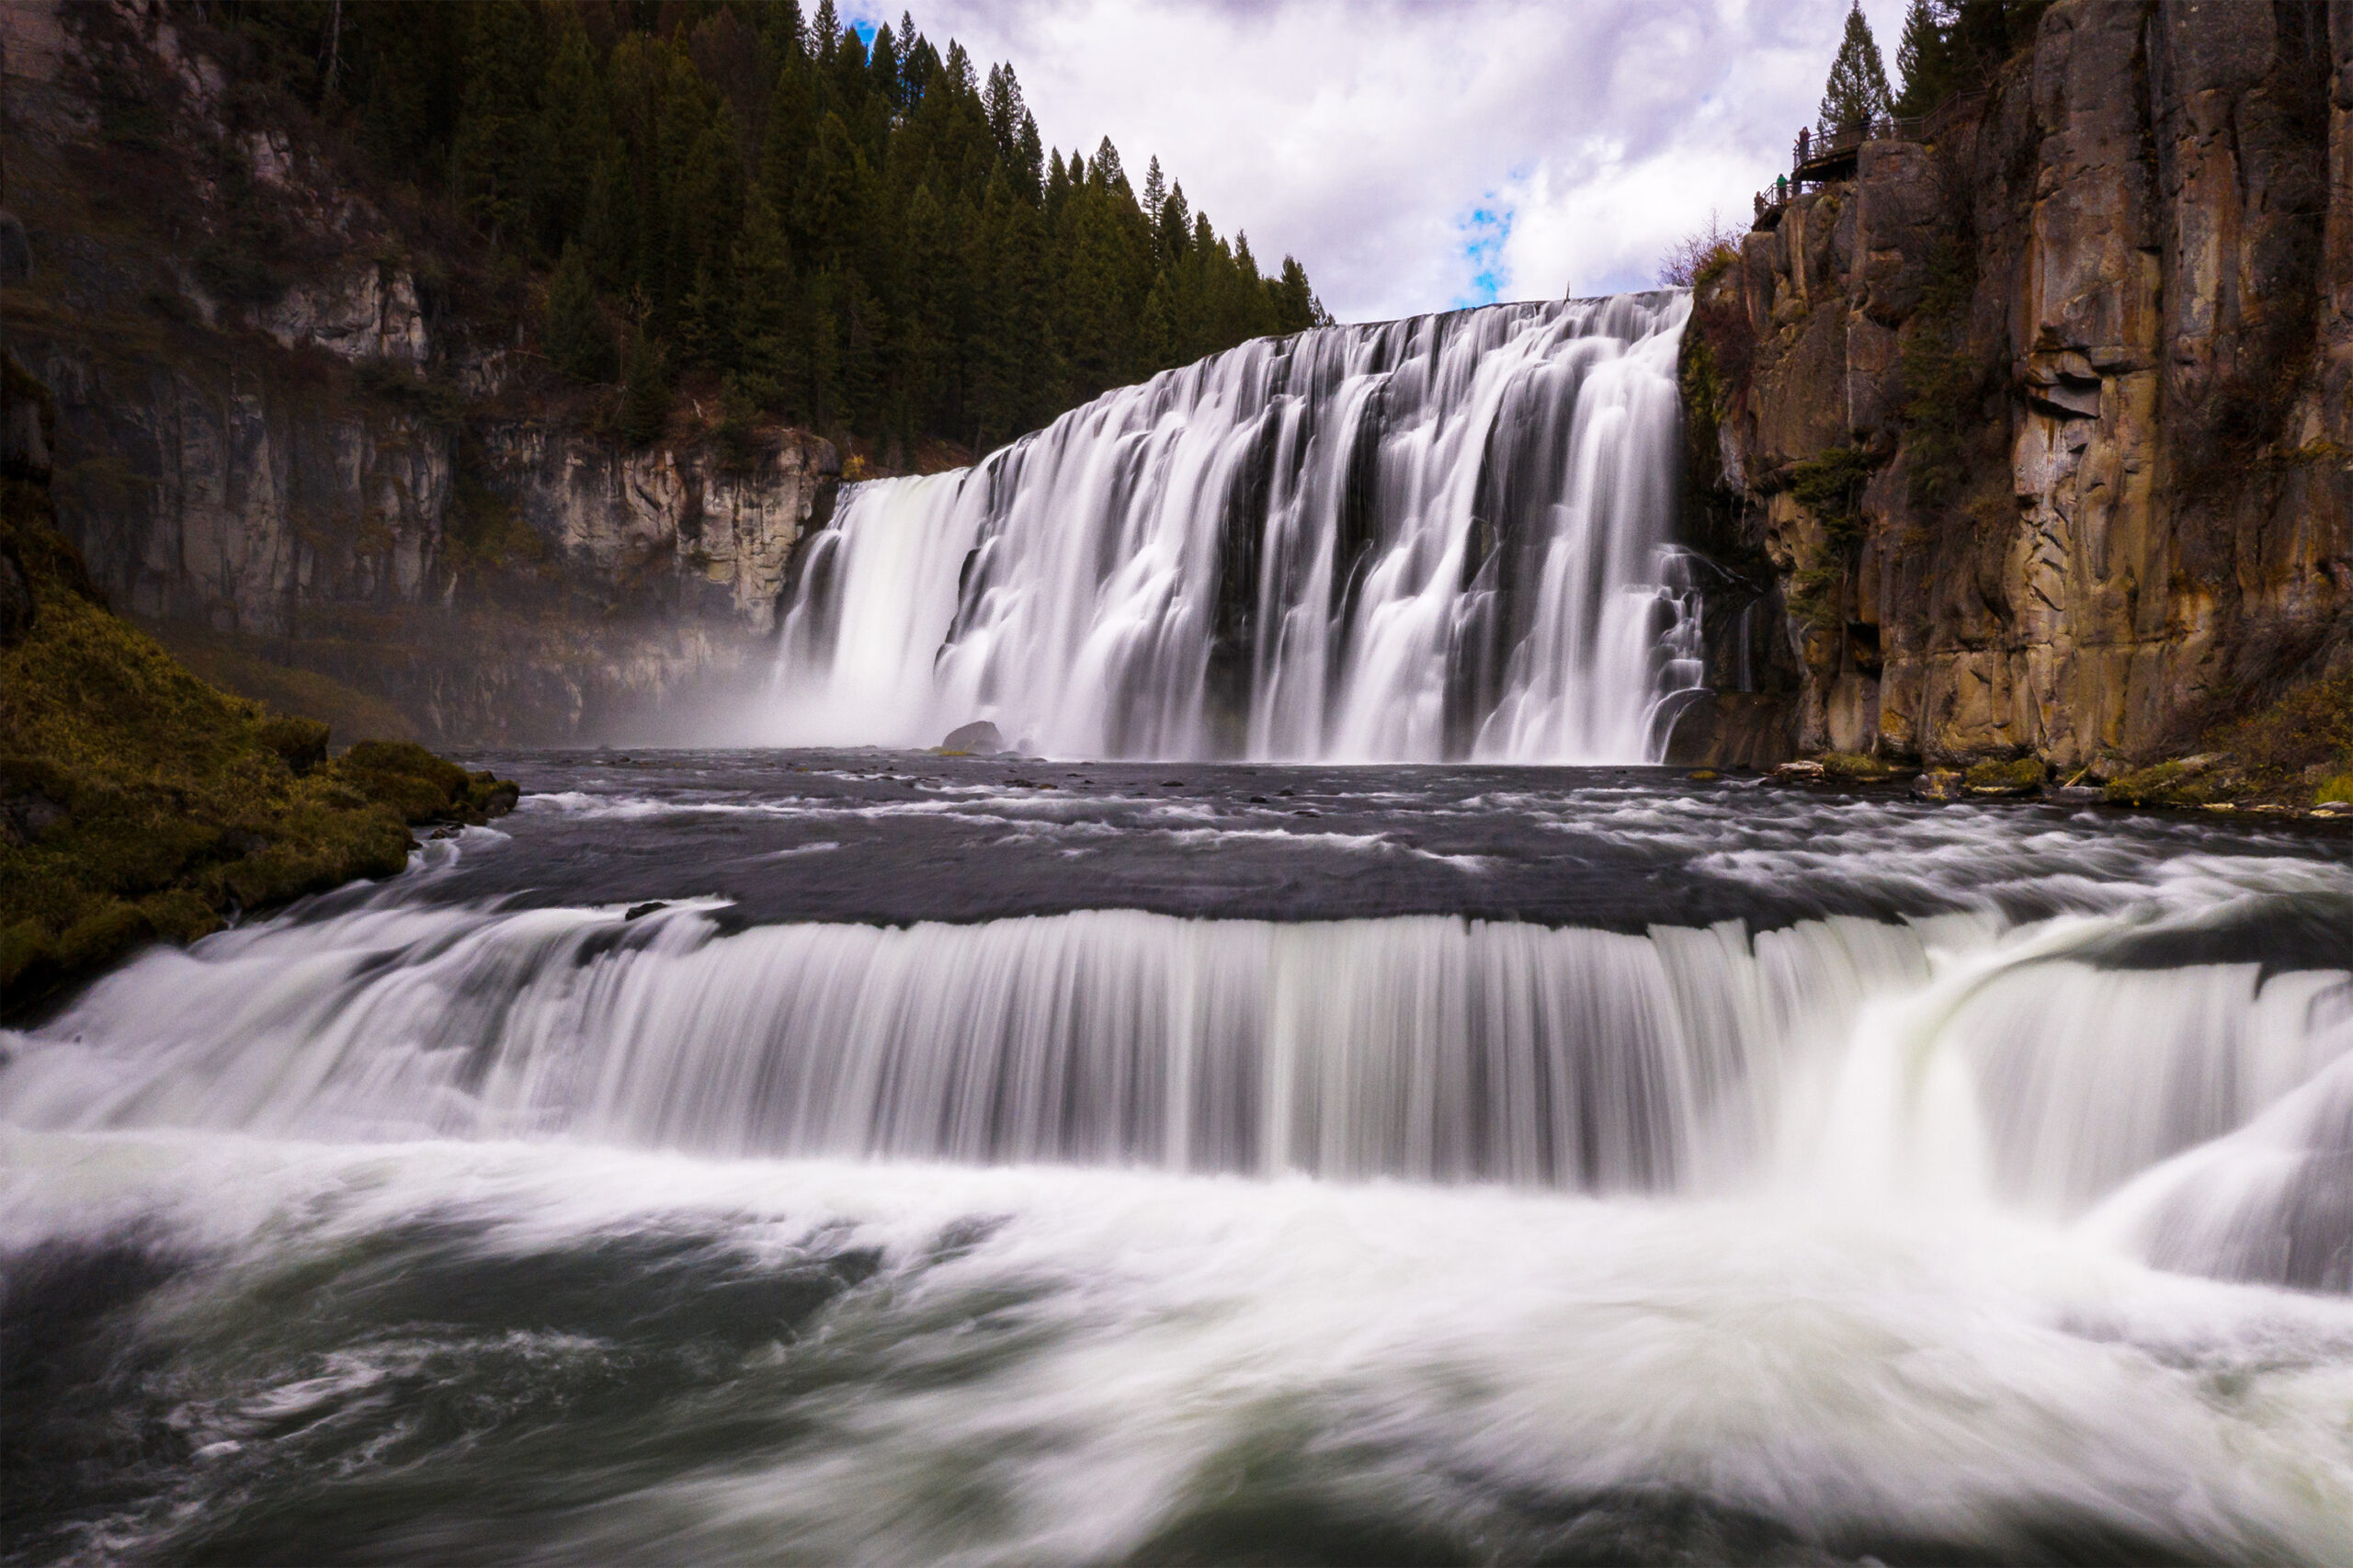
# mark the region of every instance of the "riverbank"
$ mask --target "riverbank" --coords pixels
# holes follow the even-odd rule
[[[404,742],[365,741],[331,758],[329,726],[227,694],[198,678],[145,633],[111,613],[72,543],[56,528],[50,487],[55,415],[47,390],[12,358],[0,356],[6,395],[0,436],[0,991],[9,1016],[35,1006],[150,940],[191,941],[244,913],[406,866],[415,825],[485,822],[513,806],[518,789]]]

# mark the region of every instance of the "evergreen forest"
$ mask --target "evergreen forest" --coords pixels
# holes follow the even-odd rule
[[[985,450],[1103,392],[1259,335],[1297,331],[1328,320],[1297,260],[1263,273],[1245,234],[1224,239],[1154,159],[1137,182],[1107,138],[1091,153],[1044,148],[1011,63],[980,69],[953,40],[942,53],[906,16],[863,37],[825,0],[805,16],[796,0],[483,0],[466,6],[376,0],[222,1],[208,8],[215,24],[243,34],[272,85],[309,104],[379,171],[446,203],[502,266],[528,279],[544,353],[558,370],[582,383],[622,383],[618,424],[633,442],[657,436],[681,384],[713,388],[733,428],[763,415],[861,440],[893,465],[927,440]]]

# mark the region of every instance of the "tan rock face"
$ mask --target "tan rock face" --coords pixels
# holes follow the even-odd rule
[[[608,444],[527,425],[492,432],[486,447],[522,517],[537,535],[552,542],[574,571],[600,583],[644,585],[650,576],[667,578],[671,597],[753,635],[775,629],[793,549],[818,512],[831,483],[835,461],[830,443],[790,431],[761,446],[741,468],[730,468],[713,448],[661,446],[628,454]]]
[[[770,431],[732,458],[693,440],[628,451],[584,428],[595,393],[560,381],[506,318],[490,329],[421,296],[416,271],[443,254],[417,248],[313,144],[227,113],[220,68],[176,32],[171,8],[114,1],[0,0],[0,47],[7,51],[8,240],[9,345],[57,399],[56,509],[114,606],[176,633],[330,676],[401,707],[426,737],[445,743],[571,741],[651,732],[642,720],[686,686],[767,674],[794,546],[827,507],[838,461],[829,443],[796,431]],[[169,165],[181,196],[149,226],[92,222],[84,174],[97,124],[94,62],[135,74],[170,119],[149,155]],[[203,253],[228,227],[220,186],[225,147],[271,214],[284,254],[267,256],[267,288],[207,290]]]
[[[2248,687],[2353,666],[2353,2],[2308,6],[2061,0],[1977,108],[1942,127],[1934,144],[1868,144],[1853,179],[1794,199],[1776,232],[1750,234],[1740,265],[1714,286],[1755,334],[1750,376],[1722,413],[1722,472],[1782,576],[1791,651],[1802,669],[1801,744],[1943,759],[2030,753],[2061,767],[2175,747]],[[1789,490],[1794,467],[1840,447],[1860,448],[1877,467],[1864,494],[1862,538],[1832,544]]]
[[[380,360],[421,369],[432,358],[432,347],[413,280],[406,272],[366,263],[345,276],[325,282],[295,282],[279,299],[257,312],[256,324],[282,347],[316,347],[349,363]]]

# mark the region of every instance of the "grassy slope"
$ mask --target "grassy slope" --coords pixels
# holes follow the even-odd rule
[[[0,995],[11,1013],[36,1002],[153,937],[184,941],[220,926],[223,915],[404,868],[415,823],[482,821],[512,804],[516,789],[402,742],[368,742],[327,761],[328,727],[228,695],[195,676],[150,637],[111,614],[97,597],[72,545],[55,529],[42,457],[19,416],[0,465],[0,544],[30,590],[31,617],[0,645]],[[0,356],[10,411],[35,407],[49,424],[47,392],[11,358]]]
[[[2301,805],[2353,802],[2353,675],[2343,675],[2299,687],[2256,711],[2209,729],[2196,756],[2162,762],[2109,782],[2109,798],[2134,804],[2204,805],[2229,802]]]

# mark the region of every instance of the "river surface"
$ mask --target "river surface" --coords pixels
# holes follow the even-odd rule
[[[426,846],[411,871],[135,961],[0,1046],[0,1436],[6,1562],[583,1563],[2353,1562],[2353,835],[2328,824],[2000,803],[1949,805],[1638,768],[1055,763],[865,750],[480,756],[530,790],[514,816]]]

